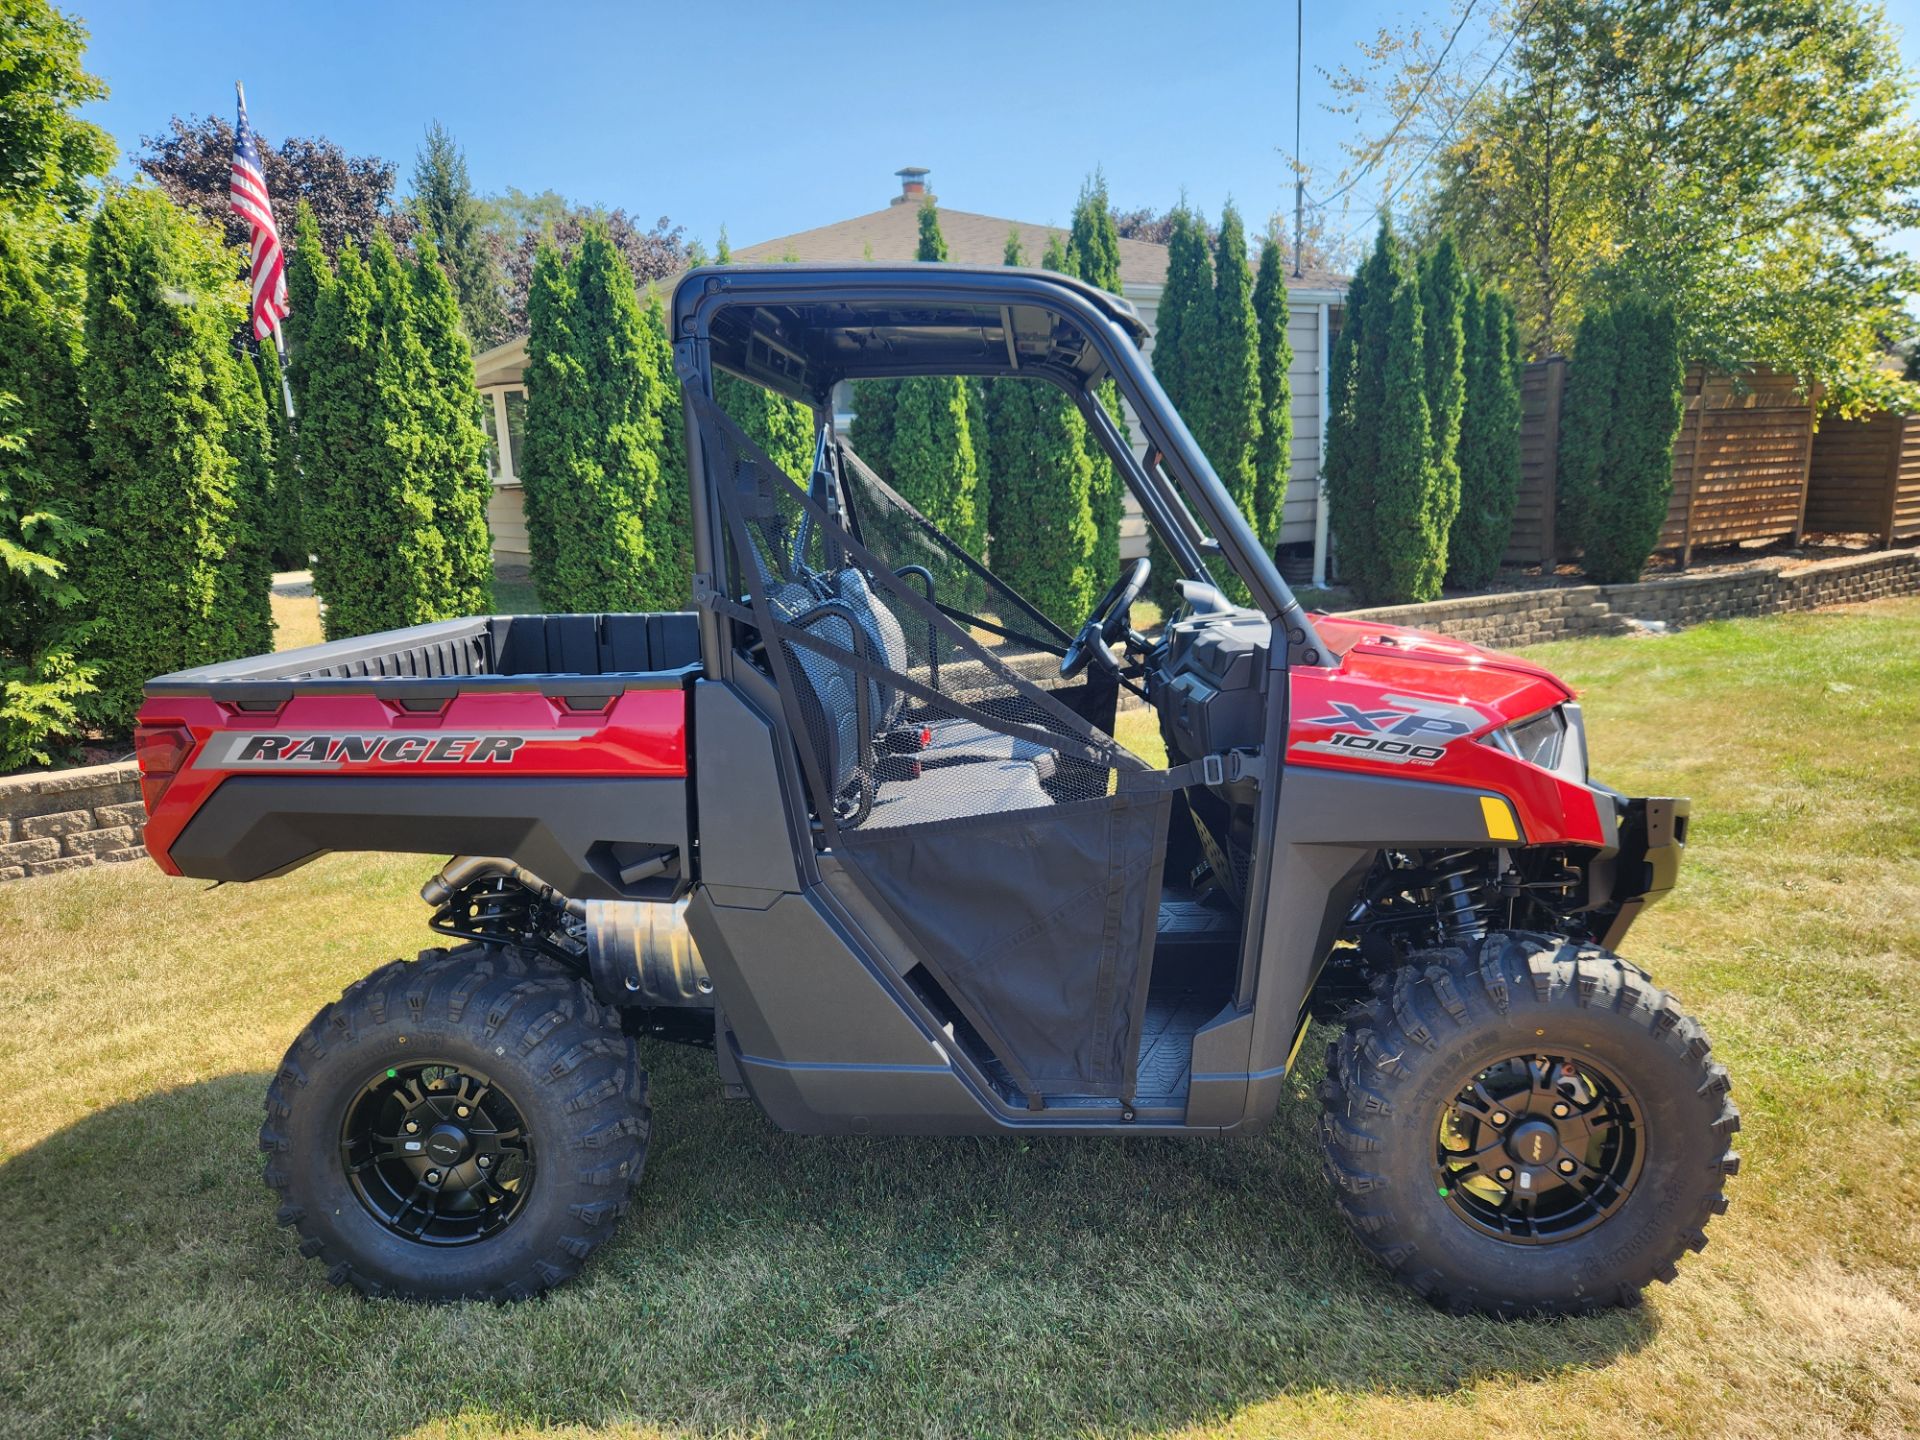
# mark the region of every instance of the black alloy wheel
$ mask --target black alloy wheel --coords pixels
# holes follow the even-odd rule
[[[1435,1188],[1460,1218],[1482,1231],[1516,1243],[1535,1244],[1571,1239],[1607,1219],[1625,1203],[1644,1159],[1635,1103],[1624,1085],[1591,1060],[1548,1054],[1512,1055],[1476,1073],[1442,1108],[1436,1141]]]
[[[355,1194],[370,1213],[391,1232],[424,1245],[466,1245],[496,1233],[522,1213],[536,1177],[533,1141],[521,1112],[506,1092],[487,1076],[435,1059],[385,1069],[370,1079],[346,1110],[341,1133],[342,1161]]]

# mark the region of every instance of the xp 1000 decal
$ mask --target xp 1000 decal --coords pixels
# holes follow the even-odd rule
[[[1326,702],[1323,712],[1302,717],[1297,723],[1326,729],[1326,738],[1294,741],[1292,751],[1365,757],[1392,764],[1430,766],[1444,757],[1446,746],[1486,726],[1486,718],[1473,709],[1437,701],[1397,695],[1386,695],[1356,703],[1338,700]]]

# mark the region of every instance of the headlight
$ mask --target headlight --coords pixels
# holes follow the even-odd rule
[[[1578,704],[1569,702],[1491,733],[1483,741],[1523,761],[1580,783],[1587,781],[1587,761],[1583,721]]]

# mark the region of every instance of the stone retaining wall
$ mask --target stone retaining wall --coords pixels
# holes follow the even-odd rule
[[[1581,586],[1465,597],[1423,604],[1354,611],[1347,614],[1432,631],[1493,648],[1513,649],[1544,641],[1626,633],[1635,621],[1653,621],[1676,629],[1717,619],[1762,616],[1920,593],[1920,551],[1908,549],[1845,557],[1786,570],[1777,566],[1608,586]]]
[[[144,858],[147,853],[140,841],[146,817],[140,797],[137,766],[130,762],[0,778],[0,882],[104,863]]]

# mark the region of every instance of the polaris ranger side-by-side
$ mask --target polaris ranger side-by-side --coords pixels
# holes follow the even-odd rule
[[[695,270],[677,287],[670,324],[687,417],[696,608],[690,613],[480,617],[176,673],[150,682],[137,736],[153,857],[167,872],[237,882],[278,875],[330,850],[392,850],[456,856],[424,888],[432,928],[458,943],[379,970],[321,1011],[289,1050],[266,1099],[267,1179],[307,1253],[365,1292],[436,1299],[527,1297],[569,1277],[626,1213],[646,1156],[651,1115],[636,1035],[711,1045],[727,1092],[754,1098],[781,1128],[806,1133],[1234,1134],[1273,1116],[1312,1019],[1338,1024],[1320,1094],[1326,1175],[1361,1244],[1436,1305],[1501,1314],[1577,1312],[1636,1300],[1722,1212],[1737,1116],[1701,1028],[1616,950],[1641,910],[1673,885],[1690,818],[1685,799],[1627,797],[1589,778],[1581,714],[1570,690],[1534,664],[1427,634],[1303,612],[1142,361],[1143,328],[1126,303],[1061,276],[1013,269],[872,265]],[[902,498],[834,433],[831,394],[842,380],[939,374],[1060,387],[1182,571],[1182,603],[1152,639],[1129,623],[1149,566],[1128,564],[1075,633],[1059,628]],[[819,433],[810,483],[783,475],[712,399],[720,370],[810,404]],[[1122,690],[1152,706],[1168,754],[1156,769],[1112,738]],[[1145,443],[1138,456],[1101,401],[1109,379],[1133,409]]]

